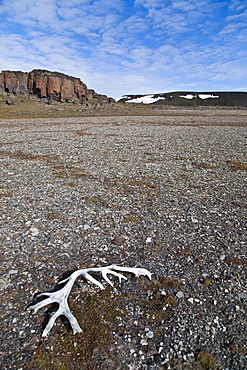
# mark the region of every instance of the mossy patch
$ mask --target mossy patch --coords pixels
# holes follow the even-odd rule
[[[138,217],[130,214],[126,214],[128,215],[125,215],[123,221],[121,222],[126,223],[132,222],[131,223],[141,222],[140,221],[142,220]]]
[[[76,130],[75,133],[80,136],[88,135],[92,135],[92,133],[86,131],[86,129],[82,129],[84,130]]]
[[[181,280],[176,278],[160,277],[159,280],[159,285],[162,287],[175,289],[179,287],[182,283],[182,281]]]
[[[228,264],[229,265],[243,266],[247,266],[247,260],[246,258],[242,258],[235,256],[230,256],[226,258],[225,258],[224,262]]]
[[[232,161],[228,160],[230,161],[226,161],[226,163],[228,167],[229,168],[236,171],[238,170],[241,171],[247,171],[247,162]]]
[[[71,295],[70,303],[71,310],[76,317],[82,329],[82,333],[72,334],[69,328],[65,332],[65,326],[58,323],[52,330],[52,334],[46,339],[41,340],[28,364],[26,364],[25,369],[78,369],[92,369],[96,368],[94,364],[94,351],[101,351],[108,353],[108,349],[112,343],[112,328],[117,325],[118,321],[117,317],[121,314],[122,304],[121,297],[113,294],[110,288],[93,295],[85,297],[82,293],[77,299]]]
[[[68,183],[65,185],[72,187],[76,187],[77,185],[78,184],[72,181]]]
[[[205,351],[200,351],[200,352],[196,354],[196,358],[200,363],[202,365],[203,369],[210,370],[210,369],[213,370],[215,369],[220,370],[220,366],[219,368],[216,364],[216,361],[214,357],[212,355]]]
[[[212,282],[209,280],[204,280],[203,283],[204,286],[208,286],[212,285]]]
[[[118,236],[112,239],[112,243],[116,245],[122,245],[126,243],[126,239],[124,237]]]
[[[192,162],[192,164],[195,168],[196,167],[200,169],[211,169],[214,167],[210,164],[205,162]]]
[[[235,351],[243,355],[247,355],[247,350],[246,346],[242,345],[232,345],[232,343],[229,347],[230,351]]]
[[[175,158],[175,160],[186,160],[189,159],[185,157],[180,155],[177,155]]]
[[[61,217],[57,214],[53,212],[49,212],[46,217],[47,217],[47,219],[51,220],[58,219]]]
[[[41,161],[46,163],[50,168],[53,172],[55,177],[60,178],[78,178],[91,176],[88,174],[84,173],[82,169],[73,165],[69,163],[65,163],[56,155],[49,155],[37,154],[27,153],[23,151],[19,150],[14,152],[4,150],[0,150],[0,155],[9,157],[13,159],[22,160]]]
[[[11,197],[12,196],[12,192],[9,191],[7,192],[0,193],[0,198],[7,197]]]
[[[152,157],[154,158],[150,158],[149,157],[148,162],[154,163],[157,162],[161,162],[162,160],[156,157]]]
[[[94,197],[83,197],[82,199],[86,200],[84,201],[96,203],[100,202],[100,200],[98,198]]]

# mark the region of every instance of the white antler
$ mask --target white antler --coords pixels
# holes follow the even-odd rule
[[[84,269],[80,269],[75,271],[67,278],[59,282],[59,284],[67,282],[62,288],[54,292],[44,292],[37,295],[36,298],[46,296],[48,297],[39,302],[28,307],[29,310],[34,310],[34,314],[39,309],[49,304],[55,303],[59,303],[59,308],[50,318],[42,334],[43,337],[47,335],[52,328],[54,324],[56,319],[61,315],[66,316],[70,323],[74,334],[82,331],[76,319],[71,312],[68,304],[67,300],[72,288],[75,281],[79,276],[83,276],[87,280],[96,285],[101,289],[105,289],[102,283],[92,277],[89,273],[92,272],[100,272],[103,278],[109,285],[113,286],[112,282],[107,275],[111,274],[118,277],[120,284],[123,279],[127,279],[125,276],[115,271],[128,272],[132,273],[137,277],[142,275],[146,276],[151,280],[151,273],[147,270],[143,268],[139,268],[123,267],[115,265],[109,265],[109,266]]]

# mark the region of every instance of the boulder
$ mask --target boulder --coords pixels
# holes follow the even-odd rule
[[[9,99],[6,99],[6,104],[9,105],[14,105],[14,103],[11,99],[7,98]]]

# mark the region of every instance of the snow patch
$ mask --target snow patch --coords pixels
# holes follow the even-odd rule
[[[200,99],[217,98],[219,98],[219,96],[215,96],[210,94],[200,94],[198,95]]]
[[[148,95],[144,96],[137,98],[125,101],[128,103],[137,103],[150,104],[158,101],[159,100],[165,100],[165,98],[160,97],[154,98],[154,96],[152,96]]]
[[[186,94],[188,95],[180,95],[179,97],[187,99],[193,99],[195,96],[191,94]]]
[[[197,96],[201,99],[215,98],[219,98],[220,97],[215,95],[209,94],[200,94],[196,95],[198,94],[194,95],[192,94],[189,94],[185,95],[180,95],[179,97],[187,99],[192,99],[196,97]]]

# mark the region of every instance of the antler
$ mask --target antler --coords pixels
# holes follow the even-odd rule
[[[87,280],[96,285],[101,289],[105,289],[101,282],[92,277],[89,273],[92,272],[100,272],[103,278],[107,283],[113,287],[112,281],[108,278],[107,274],[111,274],[118,277],[120,284],[123,279],[128,280],[125,276],[115,271],[128,272],[133,273],[137,277],[142,275],[146,276],[151,280],[151,273],[147,270],[143,268],[124,267],[118,266],[113,264],[108,266],[103,267],[99,267],[84,269],[80,269],[75,271],[67,278],[59,282],[61,284],[67,282],[62,288],[54,292],[44,292],[37,295],[36,298],[44,296],[48,297],[44,299],[35,304],[31,304],[28,308],[30,310],[34,310],[34,314],[39,309],[49,304],[55,303],[59,303],[59,308],[50,318],[42,334],[42,337],[46,336],[52,328],[57,318],[62,315],[67,317],[71,325],[74,334],[78,333],[82,331],[76,319],[71,312],[68,304],[67,300],[72,288],[75,281],[79,276],[83,276]]]

